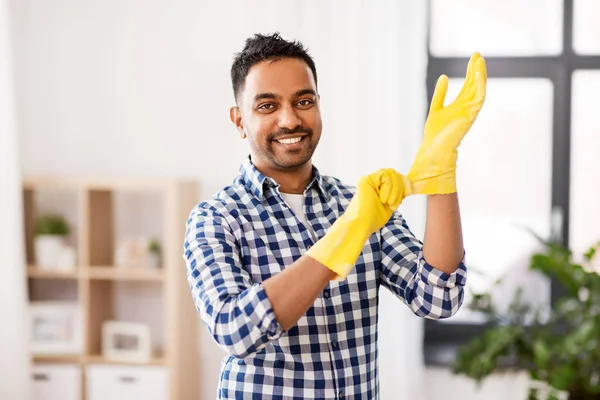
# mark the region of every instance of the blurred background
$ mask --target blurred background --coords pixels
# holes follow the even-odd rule
[[[460,91],[470,53],[478,50],[488,61],[488,89],[485,107],[460,148],[458,180],[469,277],[466,305],[479,301],[479,312],[466,306],[449,321],[425,321],[413,316],[401,302],[382,289],[379,319],[379,363],[381,399],[525,399],[533,379],[567,393],[597,390],[600,370],[597,263],[588,249],[600,240],[600,169],[594,159],[600,147],[598,100],[600,89],[600,4],[595,0],[463,0],[227,1],[1,0],[0,5],[0,160],[2,164],[0,225],[3,283],[0,295],[0,399],[214,399],[223,354],[212,341],[194,311],[181,256],[185,219],[192,206],[232,181],[249,150],[229,121],[228,110],[234,104],[229,73],[232,58],[251,34],[280,31],[284,38],[302,40],[317,63],[324,129],[313,163],[324,173],[351,183],[372,170],[390,166],[406,173],[418,148],[434,83],[442,72],[451,78],[447,103]],[[521,292],[521,302],[574,329],[562,332],[567,341],[526,330],[537,324],[515,312],[514,297]],[[485,335],[484,324],[491,306],[507,318],[502,325],[516,329],[500,332],[462,359],[463,374],[456,370],[460,348]],[[416,236],[423,238],[426,199],[407,198],[400,208]],[[549,251],[528,230],[574,252],[570,260]],[[527,369],[510,357],[510,351],[526,358]],[[490,373],[480,386],[473,377],[484,370]],[[563,298],[571,300],[569,311],[561,314]],[[532,254],[541,254],[533,271]]]

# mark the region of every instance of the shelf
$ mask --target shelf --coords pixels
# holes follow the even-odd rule
[[[41,269],[35,266],[28,266],[27,271],[27,275],[31,278],[54,279],[77,279],[79,275],[78,273],[79,269],[69,270],[49,270]]]
[[[188,219],[190,210],[198,202],[198,185],[194,182],[175,180],[100,179],[85,177],[40,176],[24,178],[23,183],[23,222],[27,272],[23,276],[27,286],[29,302],[77,302],[79,314],[79,324],[82,348],[80,353],[30,354],[31,363],[73,365],[83,369],[92,364],[112,369],[131,367],[164,369],[167,376],[168,400],[199,398],[197,379],[199,367],[198,346],[198,318],[185,274],[185,263],[181,256],[182,227]],[[47,214],[58,214],[64,217],[72,228],[64,244],[76,250],[75,270],[50,270],[37,266],[36,221],[38,217]],[[103,356],[103,324],[108,321],[118,321],[142,324],[150,329],[150,344],[154,352],[148,361],[118,361]],[[146,254],[151,240],[157,240],[161,247],[160,267],[154,267],[154,260]],[[85,372],[80,374],[82,389],[81,400],[88,400],[86,389],[93,378]]]
[[[86,364],[97,364],[120,365],[156,365],[160,366],[165,365],[165,360],[163,357],[157,356],[152,357],[148,362],[124,361],[120,361],[108,359],[101,355],[91,355],[86,358]]]
[[[42,355],[33,355],[33,361],[37,363],[74,363],[78,364],[82,362],[81,356],[77,354],[46,354]]]
[[[165,275],[162,269],[142,268],[123,268],[108,266],[95,266],[93,267],[89,267],[85,269],[87,276],[93,280],[105,280],[128,281],[162,281]]]

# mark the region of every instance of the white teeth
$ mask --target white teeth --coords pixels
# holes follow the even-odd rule
[[[282,139],[278,140],[279,143],[286,144],[293,144],[299,142],[301,139],[301,137],[297,137],[297,138]]]

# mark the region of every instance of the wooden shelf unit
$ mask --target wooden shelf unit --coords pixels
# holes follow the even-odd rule
[[[86,400],[86,367],[92,364],[165,367],[168,378],[169,400],[199,399],[199,384],[198,319],[186,279],[185,266],[182,256],[185,224],[191,209],[197,202],[198,183],[185,181],[95,180],[28,177],[23,180],[23,200],[27,263],[26,278],[29,285],[30,300],[65,300],[53,298],[48,286],[59,285],[55,292],[72,292],[80,308],[82,324],[83,352],[75,355],[69,354],[32,355],[32,362],[74,364],[82,367],[82,399]],[[153,199],[160,198],[158,215],[161,219],[159,240],[162,248],[162,264],[160,268],[130,268],[114,266],[114,254],[117,228],[119,224],[116,196],[135,192],[128,204],[135,208],[146,207],[146,195]],[[43,197],[38,199],[39,192],[60,194],[55,202],[63,206],[70,216],[69,222],[74,228],[70,236],[71,243],[76,249],[77,266],[74,271],[58,271],[41,269],[35,266],[34,241],[35,216],[49,211]],[[129,315],[137,318],[138,314],[157,315],[160,325],[151,327],[151,334],[161,340],[151,360],[145,363],[113,361],[104,357],[101,350],[102,323],[109,320],[140,322],[123,317],[122,303],[131,303],[131,299],[135,300]],[[140,292],[148,302],[148,308],[136,303]],[[132,290],[127,301],[119,300],[119,294]],[[60,196],[68,196],[64,202]]]

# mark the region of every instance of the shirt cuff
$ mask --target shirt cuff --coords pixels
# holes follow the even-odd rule
[[[250,320],[252,324],[262,332],[266,336],[268,340],[275,340],[282,336],[285,332],[277,320],[270,301],[262,284],[256,283],[248,290],[241,294],[237,304]]]
[[[465,263],[465,256],[463,253],[463,257],[459,264],[457,269],[453,273],[448,274],[438,269],[427,263],[423,256],[422,251],[418,258],[418,263],[420,267],[420,271],[421,279],[425,284],[435,286],[442,288],[453,288],[457,286],[462,286],[463,288],[466,284],[467,270]]]

